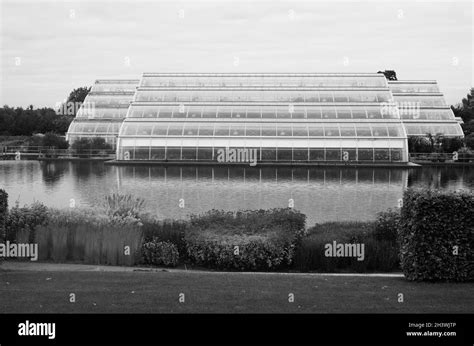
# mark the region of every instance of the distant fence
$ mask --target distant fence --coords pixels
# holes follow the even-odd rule
[[[414,162],[474,162],[474,157],[472,154],[464,153],[460,152],[461,153],[409,153],[409,161]]]
[[[115,156],[115,149],[57,149],[53,147],[49,147],[33,146],[30,147],[26,146],[7,146],[0,149],[0,154],[4,156],[10,156],[21,157],[21,155],[25,154],[30,157],[32,156],[40,158],[54,158],[75,157],[82,158],[105,157],[110,157]]]

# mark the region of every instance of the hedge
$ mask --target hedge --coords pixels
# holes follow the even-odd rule
[[[288,209],[279,209],[248,211],[240,211],[236,213],[213,210],[200,216],[192,216],[189,228],[186,232],[185,239],[188,259],[194,264],[209,268],[233,270],[272,270],[290,266],[294,255],[295,248],[305,233],[305,222],[306,216],[294,210]]]
[[[6,227],[5,229],[8,212],[8,194],[5,190],[1,189],[0,190],[0,241],[4,240],[6,236]]]
[[[447,192],[424,190],[413,190],[409,189],[404,194],[399,233],[401,267],[406,278],[410,280],[443,281],[465,281],[472,277],[474,242],[474,194],[465,192]]]

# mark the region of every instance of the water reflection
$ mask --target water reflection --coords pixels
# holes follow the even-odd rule
[[[96,206],[102,202],[105,195],[117,190],[139,196],[147,200],[147,209],[162,218],[180,218],[192,213],[201,213],[213,208],[229,210],[286,207],[292,198],[295,208],[307,214],[309,224],[334,220],[361,220],[372,219],[377,212],[396,206],[406,187],[427,187],[453,190],[460,189],[471,189],[474,185],[474,168],[430,167],[415,169],[325,168],[218,167],[204,167],[110,166],[99,163],[67,162],[41,163],[34,161],[0,161],[0,187],[7,189],[11,206],[17,198],[22,204],[38,200],[55,207],[68,208],[70,199],[75,199],[77,205]],[[180,208],[180,199],[184,204],[184,208]]]

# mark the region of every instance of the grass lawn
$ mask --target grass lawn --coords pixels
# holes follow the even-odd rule
[[[297,275],[222,273],[156,272],[81,272],[0,271],[0,312],[7,313],[195,313],[401,313],[472,313],[474,309],[474,283],[414,283],[398,277],[342,277]],[[69,303],[69,293],[76,294],[76,303]],[[180,292],[185,294],[185,302],[180,304],[178,300]],[[289,293],[293,293],[295,298],[294,304],[287,301]],[[398,303],[398,293],[404,294],[404,303]]]

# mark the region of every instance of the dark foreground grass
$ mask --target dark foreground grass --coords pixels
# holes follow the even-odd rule
[[[0,271],[0,312],[5,313],[472,313],[474,309],[473,283],[419,283],[409,282],[402,278],[386,277],[342,277],[298,275],[223,273],[161,272],[46,272],[24,271]],[[185,293],[185,303],[178,303],[179,293]],[[70,292],[76,295],[76,303],[69,303]],[[288,303],[289,292],[295,295],[295,303]],[[404,303],[398,303],[398,293],[404,293]]]

